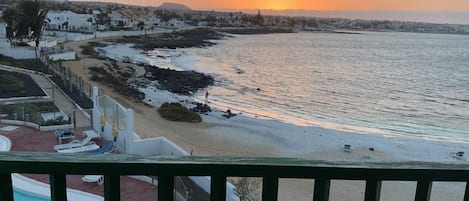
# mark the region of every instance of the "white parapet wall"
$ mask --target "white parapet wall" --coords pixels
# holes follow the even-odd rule
[[[37,129],[41,131],[51,131],[59,129],[69,129],[73,128],[73,125],[71,124],[58,125],[44,126],[39,126],[38,124],[31,122],[15,120],[1,119],[0,122],[4,124],[26,126]]]
[[[70,60],[74,60],[76,59],[76,55],[75,52],[71,51],[71,52],[60,53],[54,54],[49,55],[49,59],[54,60],[52,61],[57,61],[61,60],[65,61]]]
[[[122,130],[118,130],[118,136],[116,142],[116,147],[121,153],[140,154],[147,154],[167,156],[189,156],[190,154],[176,144],[164,137],[141,139],[135,136],[133,117],[133,110],[124,108],[114,100],[116,108],[120,108],[125,111],[126,121],[126,128]],[[98,88],[94,86],[93,91],[93,123],[94,129],[101,133],[101,135],[107,139],[112,139],[112,125],[106,118],[103,127],[101,127],[101,115],[103,114],[98,103]],[[209,194],[210,192],[210,177],[206,176],[192,176],[188,177]],[[236,188],[231,183],[227,182],[226,189],[226,201],[240,201],[239,197],[235,194]]]
[[[0,54],[2,54],[6,56],[15,58],[16,59],[32,59],[36,58],[35,47],[26,46],[24,47],[10,47],[6,46],[8,47],[0,47]]]

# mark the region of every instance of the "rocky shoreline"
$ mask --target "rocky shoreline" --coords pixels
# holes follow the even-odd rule
[[[214,40],[219,40],[227,36],[225,33],[236,34],[258,34],[281,33],[292,33],[294,30],[281,28],[229,29],[217,30],[197,28],[188,30],[178,31],[151,35],[137,36],[130,36],[108,40],[104,43],[96,42],[89,43],[89,45],[83,47],[82,53],[103,59],[106,59],[105,66],[91,68],[92,75],[91,80],[100,81],[112,88],[119,93],[134,100],[141,101],[145,100],[145,94],[139,91],[138,88],[147,87],[150,82],[155,81],[158,83],[156,87],[161,90],[166,90],[175,94],[189,96],[204,88],[214,84],[214,79],[212,76],[193,71],[178,71],[158,66],[153,66],[143,63],[136,63],[131,66],[124,65],[131,62],[128,60],[116,61],[100,54],[93,48],[106,46],[110,43],[133,44],[133,48],[145,51],[153,50],[159,48],[171,49],[197,47],[205,47],[215,45]],[[143,74],[135,75],[135,68],[140,68],[144,70]],[[205,107],[202,111],[207,111]]]
[[[143,101],[145,97],[144,93],[139,91],[138,88],[148,86],[149,82],[154,81],[158,82],[157,89],[166,90],[176,94],[189,96],[197,92],[198,90],[206,88],[214,83],[214,77],[193,71],[178,71],[166,68],[163,68],[142,63],[138,63],[133,65],[125,65],[130,61],[117,61],[101,55],[93,49],[96,47],[102,47],[107,45],[105,43],[93,42],[86,46],[82,46],[83,50],[82,53],[106,60],[103,66],[90,68],[91,75],[91,80],[101,82],[112,88],[117,92],[127,97],[137,101]],[[194,29],[190,30],[144,36],[133,36],[110,40],[105,42],[120,43],[128,43],[135,44],[134,48],[146,51],[158,48],[168,48],[172,49],[177,48],[202,47],[214,45],[210,40],[214,40],[221,39],[224,35],[212,30],[206,29]],[[134,70],[137,68],[145,69],[143,75],[137,75]]]
[[[135,36],[128,36],[111,41],[117,43],[130,43],[135,44],[134,48],[141,49],[146,51],[151,50],[158,48],[174,49],[179,48],[200,47],[204,47],[216,44],[209,40],[218,40],[224,37],[225,35],[210,29],[206,29],[199,28],[195,29],[181,31],[176,31],[169,33],[165,33],[153,35]]]
[[[158,81],[159,85],[159,89],[165,90],[181,95],[191,95],[198,91],[198,90],[206,88],[214,83],[213,77],[194,71],[177,71],[175,70],[158,68],[153,66],[145,65],[145,72],[144,78],[154,81]]]
[[[262,28],[238,28],[224,29],[220,29],[219,31],[231,34],[249,35],[260,34],[265,34],[284,33],[295,33],[295,31],[293,29],[289,28],[274,28],[264,27]]]

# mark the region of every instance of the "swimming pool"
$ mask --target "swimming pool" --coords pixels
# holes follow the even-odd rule
[[[49,201],[52,199],[48,198],[26,192],[20,190],[14,189],[14,200],[27,201]]]
[[[25,201],[50,201],[50,188],[49,184],[46,184],[23,176],[19,174],[12,174],[12,179],[14,190],[14,200]],[[103,197],[89,193],[76,190],[72,189],[67,189],[67,197],[69,201],[103,201],[104,199]],[[0,135],[0,151],[9,151],[11,147],[11,143],[10,139],[4,136]]]

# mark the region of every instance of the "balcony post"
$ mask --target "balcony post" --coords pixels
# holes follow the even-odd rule
[[[120,201],[120,176],[118,175],[105,175],[104,178],[104,193],[105,201]]]
[[[55,175],[51,174],[50,177],[50,185],[51,197],[51,201],[56,201],[67,200],[66,185],[66,175],[62,174]]]
[[[0,174],[0,181],[2,181],[2,185],[0,185],[0,200],[5,201],[13,201],[13,190],[11,174],[7,173],[9,174]]]
[[[430,199],[432,187],[432,181],[427,179],[423,179],[425,180],[419,180],[417,183],[417,185],[415,197],[415,201],[429,201]]]
[[[464,201],[469,201],[469,181],[466,181],[466,184],[464,197]]]
[[[163,175],[159,175],[161,176],[158,176],[158,201],[170,201],[174,200],[174,176]]]
[[[272,177],[268,176],[263,178],[262,195],[262,200],[265,201],[277,201],[278,199],[278,181],[279,183],[278,177]]]
[[[210,201],[225,201],[226,199],[226,177],[224,176],[213,176],[211,177],[210,196]]]
[[[313,201],[328,201],[329,199],[330,187],[330,183],[331,183],[330,179],[321,178],[317,178],[314,182],[314,190]]]
[[[379,201],[380,199],[381,186],[382,182],[381,180],[373,179],[368,179],[366,182],[365,201]]]

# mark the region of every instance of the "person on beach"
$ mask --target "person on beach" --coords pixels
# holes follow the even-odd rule
[[[208,105],[208,98],[209,94],[208,91],[206,91],[205,96],[205,105]]]

